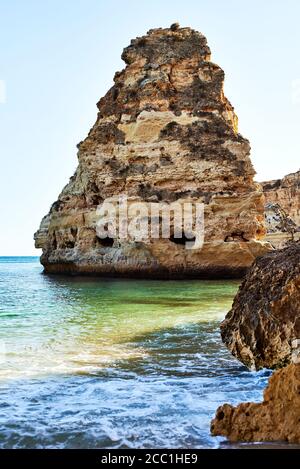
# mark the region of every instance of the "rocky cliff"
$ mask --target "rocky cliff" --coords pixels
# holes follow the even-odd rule
[[[267,232],[266,239],[276,248],[283,248],[291,241],[300,239],[300,171],[290,174],[281,179],[260,183],[264,192],[266,201],[265,208],[265,224]]]
[[[271,252],[257,259],[247,274],[234,300],[232,308],[221,325],[221,333],[223,341],[232,353],[247,366],[258,369],[264,367],[272,368],[282,366],[290,362],[292,357],[292,345],[293,341],[300,338],[300,243],[296,242],[284,249]]]
[[[211,424],[211,434],[225,436],[232,441],[287,441],[291,443],[300,443],[300,277],[300,242],[294,242],[284,249],[271,252],[257,259],[247,274],[234,300],[232,308],[221,325],[222,339],[232,353],[247,366],[256,369],[267,367],[271,368],[287,366],[278,371],[274,372],[264,393],[263,403],[243,403],[235,407],[226,403],[219,407]]]
[[[243,403],[235,407],[225,404],[217,409],[216,416],[211,425],[211,433],[216,436],[219,435],[228,437],[232,441],[287,441],[291,443],[300,443],[300,364],[291,364],[285,368],[274,372],[269,381],[269,384],[264,393],[264,399],[262,403]]]
[[[300,229],[292,219],[287,214],[278,203],[272,203],[268,202],[265,206],[265,226],[268,234],[276,233],[279,232],[286,233],[288,239],[292,239],[295,235]]]
[[[249,157],[250,149],[249,142],[238,133],[236,116],[233,108],[223,93],[224,71],[210,60],[211,53],[205,37],[201,33],[174,24],[168,29],[152,29],[146,35],[133,40],[121,55],[127,66],[115,74],[113,86],[99,102],[97,119],[86,139],[78,145],[78,168],[51,208],[35,236],[36,247],[43,250],[41,260],[46,272],[90,273],[94,274],[154,277],[235,277],[244,274],[255,258],[268,250],[270,246],[262,242],[265,232],[263,220],[264,214],[263,193],[253,181],[254,171]],[[168,239],[147,239],[140,242],[115,238],[100,239],[96,234],[97,207],[119,194],[127,194],[130,203],[139,200],[146,203],[200,201],[205,204],[205,242],[203,248],[189,250],[171,235]]]
[[[298,226],[300,226],[300,170],[295,173],[290,174],[281,179],[268,181],[261,183],[265,196],[267,204],[276,204],[280,206],[284,211],[294,222]]]

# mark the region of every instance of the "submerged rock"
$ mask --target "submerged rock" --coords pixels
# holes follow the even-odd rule
[[[232,308],[221,325],[221,331],[222,339],[233,355],[249,367],[258,369],[264,367],[273,368],[283,366],[291,361],[292,353],[292,342],[300,337],[300,243],[296,242],[284,249],[268,253],[264,256],[257,259],[247,274],[234,300]]]
[[[43,250],[41,260],[46,272],[55,273],[61,272],[124,276],[165,277],[240,277],[257,257],[272,247],[262,241],[265,234],[264,223],[264,200],[261,188],[253,181],[254,171],[249,157],[250,143],[238,133],[236,116],[233,108],[223,93],[224,71],[210,60],[210,51],[205,37],[199,32],[173,24],[170,29],[151,29],[147,35],[134,39],[121,55],[127,68],[115,74],[114,85],[98,103],[99,113],[95,124],[84,141],[79,144],[79,164],[76,172],[42,221],[40,228],[35,235],[35,246]],[[122,193],[130,197],[130,204],[140,200],[146,203],[199,201],[205,204],[205,242],[202,248],[187,250],[171,233],[168,239],[147,239],[137,242],[133,239],[99,238],[96,232],[97,207]]]
[[[216,436],[224,436],[228,438],[232,441],[287,441],[291,443],[300,443],[300,364],[291,364],[286,367],[273,373],[269,380],[269,384],[264,392],[264,399],[262,403],[243,403],[235,407],[228,404],[224,404],[217,409],[216,416],[211,424],[211,433]]]

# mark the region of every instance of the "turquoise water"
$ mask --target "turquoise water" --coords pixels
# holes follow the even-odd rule
[[[231,356],[220,341],[219,324],[230,307],[239,283],[235,281],[156,281],[93,279],[44,275],[37,258],[0,258],[0,448],[132,448],[165,447],[198,448],[217,447],[223,444],[222,439],[210,437],[209,431],[210,421],[217,407],[224,402],[259,401],[269,373],[265,371],[257,373],[250,372]]]

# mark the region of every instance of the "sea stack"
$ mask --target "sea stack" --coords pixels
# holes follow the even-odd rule
[[[264,241],[264,198],[261,188],[252,180],[255,172],[251,163],[249,142],[238,133],[237,117],[232,106],[223,93],[224,71],[210,60],[211,54],[205,37],[197,31],[174,24],[169,28],[152,29],[145,36],[134,39],[121,55],[127,66],[115,74],[113,86],[99,102],[97,119],[86,139],[78,145],[78,168],[43,220],[35,236],[36,247],[43,250],[41,261],[47,273],[95,274],[109,276],[164,278],[214,278],[239,277],[244,274],[255,258],[272,248]],[[147,239],[140,242],[131,239],[99,238],[96,231],[97,207],[120,195],[129,197],[129,204],[140,200],[147,204],[198,201],[205,204],[205,220],[204,245],[198,249],[188,249],[171,234],[169,238]]]

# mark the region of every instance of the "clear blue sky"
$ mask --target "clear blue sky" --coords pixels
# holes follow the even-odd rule
[[[212,59],[224,69],[226,74],[225,93],[234,106],[239,117],[240,132],[251,141],[252,159],[260,180],[280,177],[299,168],[300,140],[300,62],[299,57],[300,35],[300,0],[294,0],[143,0],[43,0],[0,0],[0,153],[1,161],[0,184],[0,213],[1,219],[0,242],[0,255],[23,255],[40,254],[33,247],[32,235],[38,227],[40,220],[74,171],[77,163],[76,144],[85,137],[96,118],[96,103],[112,84],[114,72],[124,67],[120,57],[123,48],[129,44],[130,39],[143,34],[150,28],[169,25],[177,20],[183,26],[190,26],[204,33],[212,50]]]

